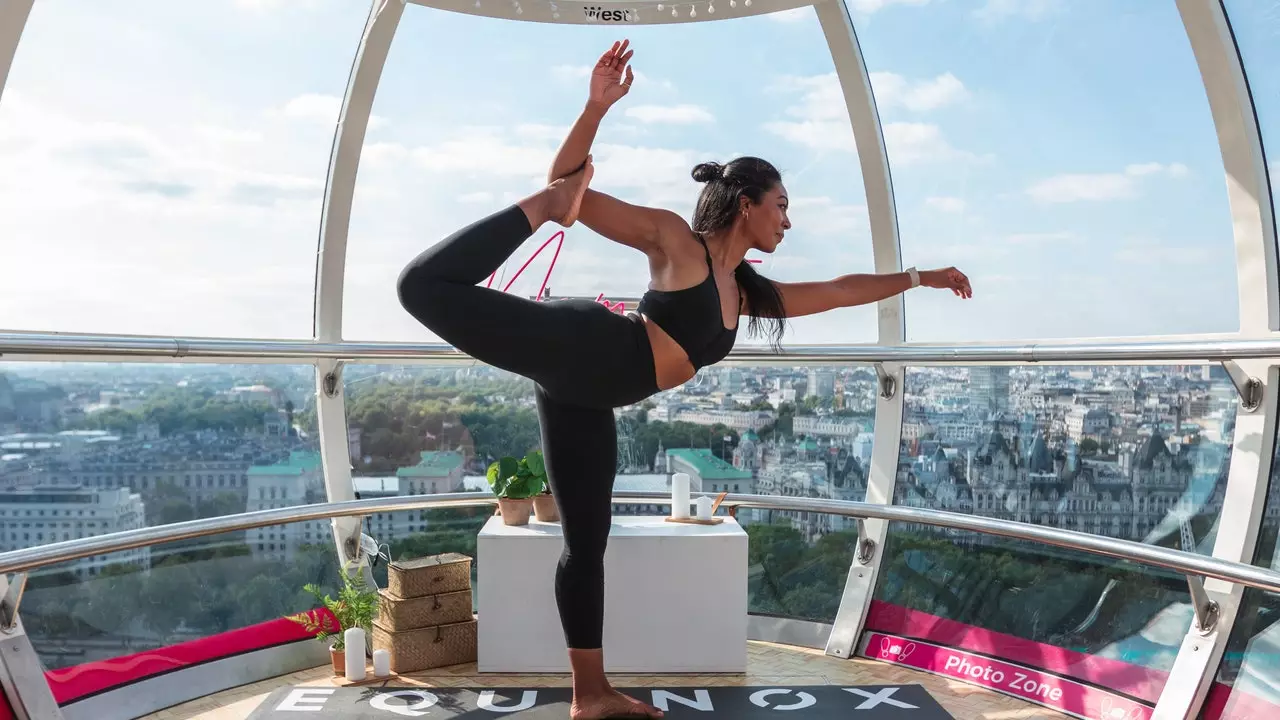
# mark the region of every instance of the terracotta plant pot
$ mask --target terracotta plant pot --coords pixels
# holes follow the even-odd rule
[[[338,651],[331,648],[331,660],[333,671],[335,676],[342,676],[345,672],[345,651]]]
[[[514,499],[508,498],[499,498],[499,507],[505,525],[527,525],[534,506],[533,498]]]
[[[552,494],[540,494],[534,497],[534,510],[537,520],[544,522],[559,522],[559,517],[558,508]]]

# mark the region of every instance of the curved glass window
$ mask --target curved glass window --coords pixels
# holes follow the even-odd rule
[[[615,491],[669,493],[671,473],[689,473],[692,492],[746,494],[864,500],[872,446],[876,385],[870,367],[732,367],[707,368],[693,382],[616,413],[618,462]],[[542,446],[532,382],[484,365],[469,368],[359,365],[348,366],[344,378],[355,489],[361,498],[489,490],[487,466],[503,457],[520,458]],[[855,522],[819,513],[744,509],[735,515],[749,536],[749,609],[751,613],[831,623],[837,612],[856,537]],[[476,555],[476,535],[492,513],[455,510],[390,512],[366,518],[366,532],[389,546],[393,559],[418,556],[426,548]],[[670,506],[638,502],[613,504],[615,516],[666,515]]]
[[[294,3],[259,2],[165,3],[125,0],[111,3],[37,2],[23,33],[0,105],[0,255],[0,328],[73,332],[252,337],[310,337],[320,208],[338,109],[369,4],[337,1]]]
[[[1273,3],[1256,2],[1249,0],[1224,0],[1224,5],[1245,71],[1254,104],[1268,165],[1273,211],[1280,206],[1280,7]]]
[[[906,297],[907,335],[910,341],[935,342],[1232,332],[1239,327],[1233,235],[1217,138],[1198,67],[1175,3],[986,2],[978,3],[885,4],[871,16],[856,17],[888,146],[905,264],[926,267],[954,265],[966,271],[973,282],[974,298],[963,303],[946,293],[914,291]]]
[[[400,307],[395,286],[400,269],[418,253],[457,230],[543,187],[553,156],[586,101],[590,68],[617,37],[616,27],[563,27],[509,22],[411,6],[405,10],[387,61],[372,112],[387,122],[365,142],[352,214],[344,306],[344,338],[356,340],[438,341]],[[820,280],[874,270],[861,174],[853,152],[832,153],[823,144],[784,142],[778,136],[819,138],[853,148],[852,129],[842,102],[823,93],[823,81],[834,69],[818,27],[764,16],[727,22],[628,27],[637,75],[631,91],[610,110],[594,142],[595,188],[631,203],[669,208],[690,221],[700,186],[689,176],[696,163],[745,155],[761,156],[779,168],[790,197],[792,229],[774,254],[749,253],[765,276],[784,281]],[[492,280],[493,286],[529,298],[545,288],[552,297],[640,298],[649,283],[646,259],[637,250],[609,241],[580,223],[566,230],[563,245],[553,240],[561,227],[549,222],[507,260]],[[875,340],[875,307],[857,307],[792,320],[786,343],[870,342]],[[794,88],[811,88],[824,114],[824,127],[814,129],[796,111]],[[733,70],[709,72],[722,48],[735,48]],[[742,332],[739,345],[764,342]],[[717,14],[732,12],[727,3],[716,3]]]
[[[1237,393],[1219,366],[982,368],[914,368],[906,374],[904,430],[893,503],[1048,526],[1209,554],[1219,523],[1234,431]],[[996,658],[1046,675],[1117,691],[1117,695],[1151,705],[1157,700],[1193,615],[1184,577],[1174,573],[998,537],[892,523],[868,629]]]

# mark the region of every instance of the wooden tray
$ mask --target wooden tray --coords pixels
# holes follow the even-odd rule
[[[666,517],[665,520],[667,522],[704,525],[716,525],[724,522],[724,517],[713,517],[709,519],[702,519],[694,517],[680,518],[670,517]]]

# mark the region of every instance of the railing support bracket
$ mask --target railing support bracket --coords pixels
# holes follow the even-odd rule
[[[332,371],[325,374],[323,378],[323,390],[326,396],[330,398],[336,397],[341,382],[342,372],[344,365],[344,361],[337,361]]]
[[[868,535],[865,525],[865,520],[857,517],[856,522],[858,538],[855,554],[855,558],[857,562],[863,565],[868,565],[874,557],[876,548],[876,542]]]
[[[1239,408],[1247,412],[1254,412],[1261,406],[1264,394],[1264,386],[1261,380],[1247,374],[1235,360],[1226,360],[1221,363],[1237,390],[1240,397]]]
[[[896,378],[885,370],[882,363],[876,363],[874,366],[879,382],[880,396],[887,400],[893,399],[896,391]]]
[[[8,582],[8,586],[4,594],[0,599],[0,633],[11,634],[17,627],[19,606],[24,592],[27,579],[27,573],[16,573]]]
[[[1186,575],[1194,612],[1194,628],[1202,635],[1208,635],[1213,632],[1219,618],[1220,610],[1218,603],[1210,598],[1205,590],[1202,578],[1198,576]]]

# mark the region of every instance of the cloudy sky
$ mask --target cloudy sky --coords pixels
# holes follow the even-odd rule
[[[904,261],[924,268],[956,265],[974,281],[972,301],[921,288],[907,295],[908,340],[950,342],[1234,331],[1238,325],[1232,236],[1220,155],[1198,71],[1174,4],[1051,0],[849,0],[870,69],[891,157]],[[364,0],[206,0],[202,2],[37,0],[0,105],[0,329],[304,338],[311,335],[312,291],[322,190],[339,102],[368,7]],[[588,68],[603,49],[625,33],[636,48],[637,82],[604,123],[595,148],[597,189],[690,215],[697,188],[688,175],[695,163],[753,153],[781,167],[792,201],[793,231],[760,269],[779,280],[823,279],[873,269],[864,196],[853,137],[828,51],[812,8],[736,20],[727,0],[715,1],[719,22],[650,27],[553,26],[492,20],[408,6],[379,88],[357,185],[348,256],[343,336],[351,340],[433,341],[397,304],[393,282],[403,264],[434,241],[536,189],[560,140],[585,100]],[[556,294],[638,296],[647,282],[643,257],[578,226],[570,230],[550,285]],[[1257,0],[1229,0],[1267,140],[1280,145],[1280,12]],[[788,342],[874,342],[874,310],[855,308],[794,322]],[[542,256],[511,291],[536,292],[550,255]],[[556,228],[547,226],[507,263],[508,275]]]

